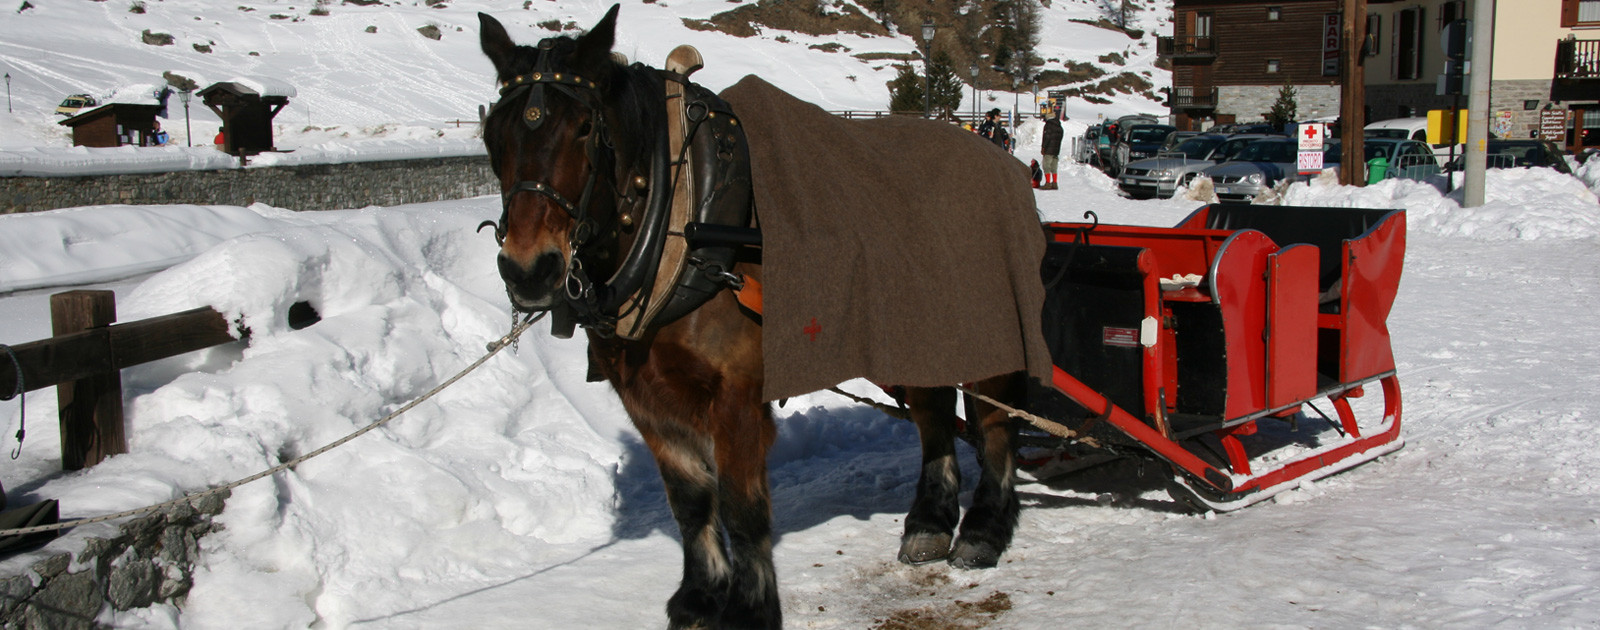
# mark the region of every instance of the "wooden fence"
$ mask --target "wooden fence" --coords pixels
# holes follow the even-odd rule
[[[57,386],[62,468],[76,471],[128,450],[122,407],[120,369],[235,341],[225,316],[208,307],[127,323],[116,323],[114,293],[106,290],[78,290],[52,295],[50,301],[54,337],[12,346],[15,361],[0,355],[0,390],[16,395],[17,372],[20,367],[24,392]]]

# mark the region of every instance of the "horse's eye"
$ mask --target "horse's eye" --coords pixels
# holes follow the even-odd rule
[[[579,138],[586,138],[592,131],[592,123],[585,121],[578,130],[577,134]]]

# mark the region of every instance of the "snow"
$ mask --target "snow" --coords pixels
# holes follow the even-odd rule
[[[976,572],[895,562],[901,518],[914,490],[918,449],[913,427],[826,392],[794,399],[778,410],[780,433],[771,457],[778,576],[789,628],[865,628],[910,610],[979,628],[954,602],[1007,601],[989,627],[1588,627],[1600,624],[1600,483],[1592,453],[1600,345],[1584,323],[1600,308],[1600,166],[1589,162],[1572,178],[1541,169],[1490,171],[1485,206],[1468,209],[1427,183],[1391,182],[1355,189],[1322,181],[1291,186],[1282,196],[1291,204],[1406,208],[1409,234],[1405,273],[1390,321],[1404,402],[1404,450],[1233,514],[1180,513],[1151,474],[1115,465],[1049,484],[1026,483],[1017,538],[999,568]],[[123,371],[130,451],[83,472],[61,472],[48,390],[29,394],[27,441],[0,474],[14,505],[58,498],[68,519],[145,506],[241,478],[317,448],[381,417],[459,371],[509,328],[509,307],[494,265],[494,240],[473,228],[500,213],[495,197],[416,205],[301,213],[265,206],[104,206],[0,217],[0,344],[49,336],[47,294],[88,283],[116,291],[123,322],[210,304],[251,327],[251,339]],[[540,324],[474,374],[386,426],[295,469],[235,490],[219,520],[225,529],[204,538],[195,586],[183,606],[101,615],[100,622],[120,628],[659,628],[682,566],[675,530],[653,463],[607,385],[586,382],[583,341],[552,339]],[[335,4],[332,16],[270,21],[283,5],[164,1],[135,16],[118,3],[50,2],[0,20],[0,53],[27,108],[0,120],[0,154],[66,148],[48,129],[49,110],[63,93],[113,90],[145,80],[121,73],[176,64],[174,50],[132,46],[108,66],[97,43],[136,34],[162,11],[183,17],[159,24],[180,37],[262,56],[187,53],[208,77],[264,74],[292,82],[315,123],[286,139],[354,159],[424,150],[432,138],[472,142],[441,124],[493,96],[470,13],[489,4],[457,0],[447,11],[397,5],[369,12]],[[771,38],[723,43],[681,28],[678,15],[709,16],[726,3],[697,0],[625,6],[620,50],[650,61],[692,37],[712,63],[701,79],[772,73],[784,87],[828,107],[881,108],[869,90],[890,77]],[[1089,209],[1106,222],[1171,226],[1201,202],[1121,199],[1111,180],[1084,166],[1064,164],[1060,190],[1036,194],[1043,219],[1076,220]],[[39,559],[115,533],[114,523],[79,527],[40,550],[0,560],[0,575],[18,575]],[[523,13],[494,9],[523,28],[556,15],[587,25],[609,4],[574,1]],[[362,27],[405,33],[426,19],[441,23],[444,40],[363,38]],[[21,406],[0,402],[0,449],[14,451]],[[300,331],[287,327],[287,308],[303,300],[315,306],[323,321]],[[81,22],[75,51],[38,32]],[[1050,19],[1059,26],[1087,4],[1056,1]],[[1019,160],[1037,158],[1037,132],[1023,127]],[[1078,103],[1073,119],[1092,120],[1098,111]],[[868,396],[873,388],[853,381],[844,388]],[[911,49],[907,39],[872,43]],[[313,41],[337,52],[312,54]]]
[[[1185,620],[1202,625],[1379,626],[1583,626],[1600,622],[1600,500],[1589,444],[1600,353],[1580,323],[1600,304],[1594,196],[1553,170],[1491,171],[1489,206],[1467,210],[1427,185],[1388,183],[1366,188],[1297,184],[1285,196],[1298,202],[1407,208],[1410,234],[1405,276],[1390,322],[1405,399],[1405,450],[1232,514],[1183,515],[1150,478],[1116,466],[1062,483],[1023,485],[1025,507],[1015,546],[998,569],[973,572],[895,563],[900,517],[914,487],[918,449],[912,426],[824,392],[793,400],[778,411],[781,433],[771,458],[780,588],[791,627],[859,628],[900,611],[1006,594],[1012,607],[993,627],[1044,629],[1069,618],[1088,626],[1151,626]],[[124,371],[131,451],[81,473],[60,473],[47,393],[34,393],[27,442],[4,476],[13,503],[59,498],[69,518],[148,505],[248,475],[363,427],[455,373],[510,327],[508,306],[492,261],[496,247],[472,226],[497,212],[494,198],[302,214],[264,206],[106,206],[2,217],[0,343],[47,337],[46,290],[21,289],[112,280],[124,321],[210,304],[242,320],[253,332],[249,346],[224,346]],[[200,572],[186,606],[102,617],[120,627],[328,627],[525,627],[532,614],[546,627],[658,627],[681,566],[674,531],[652,462],[606,385],[586,383],[582,341],[553,339],[538,325],[519,346],[389,425],[290,471],[236,490],[219,519],[227,528],[204,539]],[[1105,221],[1174,224],[1198,202],[1122,200],[1098,172],[1071,164],[1062,170],[1062,191],[1037,194],[1044,218],[1069,221],[1092,209]],[[82,526],[40,551],[0,561],[0,572],[15,573],[44,554],[77,548],[112,525]],[[286,310],[298,300],[313,303],[324,320],[301,331],[287,327]],[[19,406],[0,404],[8,451]],[[1539,199],[1517,216],[1512,198]]]

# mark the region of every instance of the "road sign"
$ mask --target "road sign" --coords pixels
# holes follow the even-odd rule
[[[1326,137],[1326,125],[1322,123],[1306,123],[1299,126],[1296,135],[1298,139],[1298,149],[1303,152],[1308,151],[1322,152]]]
[[[1320,173],[1324,167],[1324,154],[1322,150],[1310,151],[1303,150],[1298,153],[1297,163],[1299,174],[1304,175],[1314,175]]]

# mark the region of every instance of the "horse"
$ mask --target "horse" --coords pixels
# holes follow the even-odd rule
[[[612,54],[618,9],[614,5],[597,24],[579,36],[548,37],[533,46],[516,45],[500,21],[480,12],[482,50],[496,70],[501,96],[482,118],[483,137],[502,190],[502,217],[489,222],[500,245],[496,261],[513,309],[527,315],[551,313],[553,334],[583,324],[592,371],[610,382],[656,462],[682,542],[683,579],[665,607],[671,628],[779,628],[783,622],[773,558],[771,500],[765,460],[777,434],[771,406],[763,400],[762,324],[729,290],[717,290],[686,314],[654,322],[639,336],[620,336],[614,323],[627,306],[615,286],[632,273],[648,231],[643,214],[671,189],[670,178],[662,178],[666,119],[662,85],[683,76],[637,64],[627,65]],[[903,388],[904,406],[919,432],[923,463],[897,556],[901,562],[919,564],[943,560],[959,568],[992,568],[1011,542],[1020,505],[1014,487],[1013,426],[1004,411],[985,403],[969,403],[967,428],[959,428],[954,388],[921,386]],[[963,519],[955,440],[963,434],[979,445],[980,478]],[[997,400],[1018,400],[1024,384],[1019,373],[997,375],[972,384],[976,391]],[[762,280],[761,260],[748,249],[720,274],[756,284]],[[747,188],[730,193],[733,203],[751,204]]]

